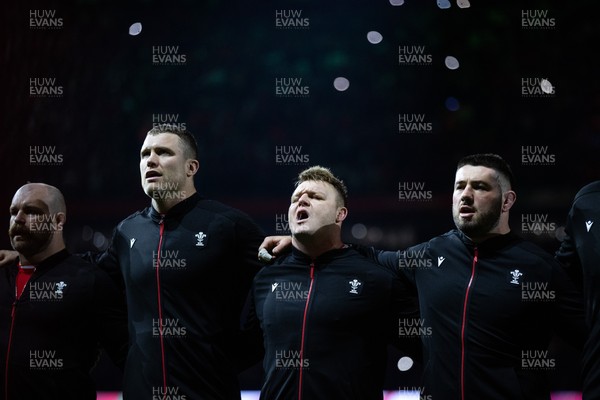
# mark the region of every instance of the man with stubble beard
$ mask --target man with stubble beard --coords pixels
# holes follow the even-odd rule
[[[431,335],[422,338],[425,365],[424,376],[424,394],[433,400],[479,400],[550,399],[547,370],[555,367],[547,349],[554,331],[579,348],[583,343],[585,332],[580,294],[559,264],[542,249],[512,233],[509,224],[509,213],[516,200],[513,175],[509,166],[500,156],[493,154],[475,154],[462,158],[457,165],[453,192],[452,211],[456,229],[403,251],[393,252],[370,250],[379,263],[407,277],[417,289],[422,320],[431,330]],[[278,241],[266,239],[262,247],[270,247]],[[274,251],[284,246],[283,241]]]
[[[0,399],[96,399],[96,391],[89,373],[97,361],[102,346],[113,361],[122,368],[126,357],[128,340],[126,312],[124,298],[106,273],[76,256],[69,254],[65,247],[62,232],[66,219],[66,209],[63,196],[56,187],[40,183],[23,185],[14,195],[10,208],[10,221],[9,234],[12,247],[18,252],[18,261],[0,271]]]

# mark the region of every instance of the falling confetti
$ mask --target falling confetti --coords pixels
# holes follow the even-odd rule
[[[446,9],[451,7],[451,4],[449,0],[437,0],[437,4],[440,9]]]
[[[470,4],[468,0],[457,0],[457,4],[459,8],[469,8],[470,6]]]
[[[350,84],[348,79],[347,79],[343,77],[338,77],[334,80],[333,84],[336,90],[340,91],[344,91],[348,89]]]
[[[459,63],[457,59],[455,57],[451,56],[447,56],[445,59],[445,64],[448,69],[453,70],[458,69],[459,67]]]
[[[142,30],[142,24],[138,22],[136,22],[129,27],[129,35],[134,36],[138,35]]]
[[[413,360],[409,357],[405,357],[407,356],[400,358],[397,364],[398,369],[401,371],[408,371],[413,365]]]
[[[546,79],[542,79],[540,82],[540,86],[543,92],[547,94],[552,94],[554,91],[553,85]]]
[[[372,44],[377,44],[381,42],[383,38],[381,34],[379,32],[375,31],[371,31],[367,33],[367,37],[368,41]]]
[[[404,4],[404,0],[389,0],[390,4],[394,6],[400,6]]]

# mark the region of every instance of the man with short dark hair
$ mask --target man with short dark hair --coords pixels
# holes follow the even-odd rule
[[[204,198],[195,191],[194,176],[199,168],[196,140],[187,130],[169,125],[161,125],[148,132],[140,152],[140,171],[142,188],[151,200],[151,206],[128,217],[117,226],[110,247],[98,260],[100,266],[122,276],[127,295],[130,334],[132,342],[125,369],[124,399],[145,400],[174,396],[190,399],[240,399],[237,373],[247,365],[243,352],[255,350],[257,362],[262,349],[242,349],[238,340],[240,332],[240,316],[254,276],[260,267],[254,252],[263,237],[261,230],[246,214],[218,202]]]
[[[345,185],[326,168],[316,166],[301,172],[292,196],[288,214],[293,246],[291,254],[259,272],[254,281],[254,296],[256,313],[264,335],[265,351],[265,382],[261,392],[261,399],[268,400],[334,399],[357,400],[382,399],[387,346],[389,342],[398,344],[398,330],[399,320],[417,317],[417,308],[408,285],[391,271],[376,264],[344,244],[341,238],[341,226],[347,215],[346,201],[347,193]],[[407,340],[405,346],[415,345],[414,341]]]
[[[477,154],[468,156],[459,161],[455,176],[452,211],[456,229],[403,251],[393,252],[371,250],[380,263],[408,278],[417,289],[421,317],[431,329],[432,334],[423,338],[425,368],[424,375],[424,392],[434,400],[496,399],[501,400],[528,399],[550,399],[547,369],[554,368],[554,360],[548,352],[548,346],[554,331],[579,348],[585,337],[585,332],[580,294],[559,264],[539,247],[518,237],[509,228],[509,212],[516,200],[511,169],[500,156],[493,154]],[[271,246],[276,240],[267,238],[261,247]]]
[[[56,187],[40,183],[31,183],[21,187],[15,194],[11,202],[9,235],[12,247],[18,252],[19,261],[0,270],[0,398],[7,400],[18,399],[96,399],[96,392],[90,373],[98,359],[100,348],[104,348],[113,361],[122,368],[125,361],[128,339],[125,300],[106,273],[76,256],[70,255],[66,249],[62,233],[66,220],[66,209],[63,195]]]
[[[143,190],[151,200],[151,206],[124,219],[115,230],[109,248],[103,253],[88,256],[109,274],[126,291],[131,346],[125,367],[123,394],[126,400],[149,400],[171,398],[237,400],[241,397],[236,374],[261,358],[263,348],[245,345],[246,336],[240,332],[240,316],[255,274],[260,268],[255,251],[264,236],[259,227],[243,212],[200,196],[195,189],[194,177],[199,167],[196,140],[190,132],[173,125],[162,124],[149,131],[140,150],[140,174]],[[6,262],[7,254],[1,253],[0,263]]]

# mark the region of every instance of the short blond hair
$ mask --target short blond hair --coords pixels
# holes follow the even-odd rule
[[[297,188],[302,182],[309,181],[322,181],[331,184],[336,190],[341,201],[341,205],[345,207],[346,206],[348,193],[345,183],[334,175],[328,168],[320,166],[313,166],[307,169],[306,169],[299,173],[297,182],[294,184]]]

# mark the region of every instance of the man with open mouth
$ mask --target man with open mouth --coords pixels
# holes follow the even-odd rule
[[[261,399],[327,400],[332,399],[361,400],[382,399],[388,342],[418,354],[418,338],[399,339],[398,332],[399,321],[417,319],[417,309],[414,294],[409,288],[406,279],[375,263],[342,242],[341,227],[348,214],[346,206],[347,192],[345,185],[326,168],[316,166],[301,172],[289,206],[288,215],[293,247],[290,254],[258,273],[255,279],[253,292],[256,315],[264,334],[265,354],[264,362],[265,382],[261,391]]]
[[[513,175],[507,162],[496,154],[474,154],[460,159],[456,171],[452,203],[452,212],[456,229],[405,250],[396,252],[362,249],[381,264],[407,278],[418,292],[420,315],[431,326],[431,335],[422,336],[424,355],[424,394],[434,400],[494,399],[499,400],[530,399],[550,399],[548,371],[556,368],[554,356],[547,350],[554,332],[580,349],[586,336],[581,295],[558,262],[538,246],[522,239],[512,232],[509,225],[509,213],[516,200]],[[289,238],[266,238],[261,247],[278,252],[289,243]]]

